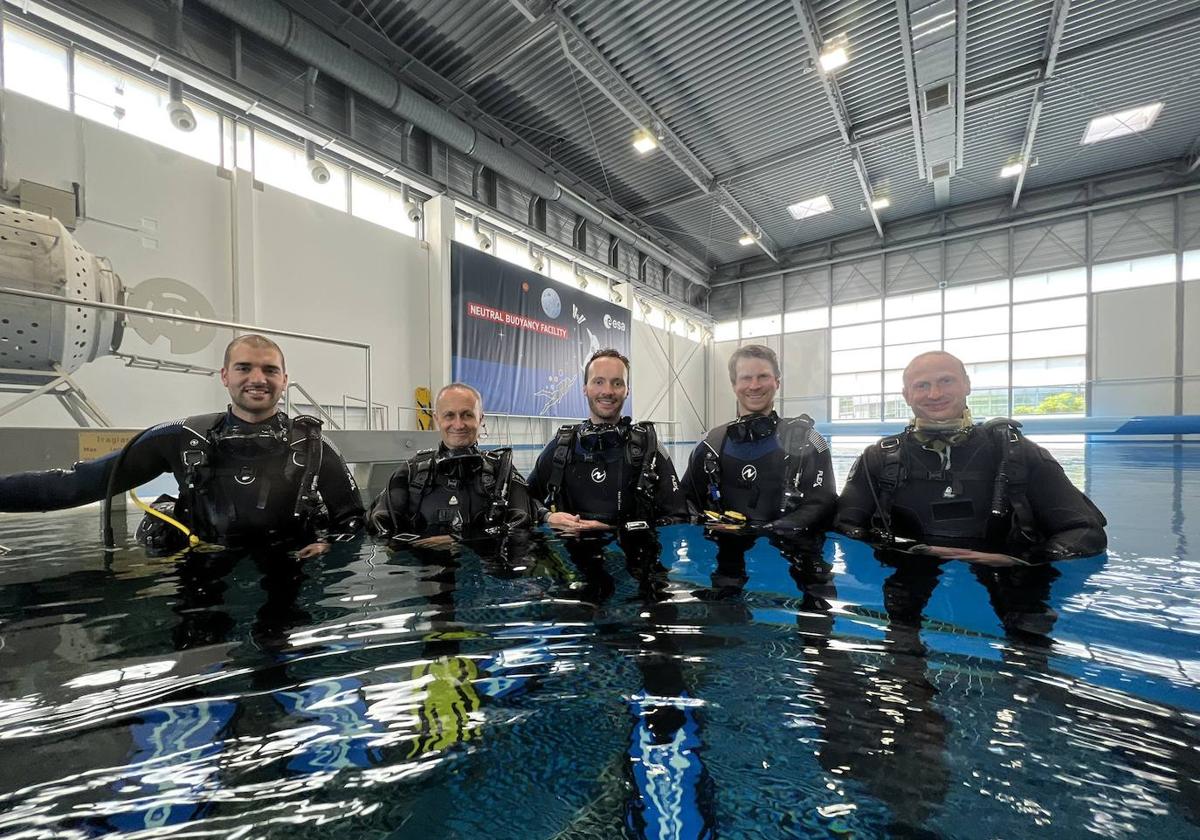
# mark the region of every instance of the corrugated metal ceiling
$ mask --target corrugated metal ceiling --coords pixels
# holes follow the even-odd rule
[[[863,194],[820,83],[792,0],[580,0],[551,4],[527,0],[522,5],[541,15],[531,22],[510,0],[334,0],[473,97],[482,110],[594,188],[715,267],[749,259],[754,249],[737,244],[740,228],[660,151],[641,156],[629,146],[635,125],[563,57],[553,17],[564,13],[783,249],[870,227]],[[1194,83],[1200,56],[1200,0],[1073,0],[1069,8],[1054,79],[1048,80],[1026,190],[1186,156],[1200,132],[1200,87]],[[892,201],[880,214],[884,226],[935,209],[933,187],[918,173],[895,0],[804,0],[823,39],[844,37],[851,62],[833,75],[861,156],[872,193]],[[1020,153],[1056,0],[969,0],[967,5],[966,98],[963,166],[950,181],[950,202],[958,204],[1013,194],[1014,182],[999,177],[999,168]],[[1091,117],[1157,100],[1166,102],[1156,123],[1147,133],[1083,147],[1079,141]],[[785,212],[787,203],[828,193],[834,212],[797,223]],[[1001,97],[980,98],[995,88],[1017,87]]]

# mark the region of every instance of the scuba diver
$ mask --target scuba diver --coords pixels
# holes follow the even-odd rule
[[[321,421],[311,417],[289,418],[276,408],[288,382],[283,352],[275,342],[261,335],[249,334],[234,338],[226,348],[220,377],[232,401],[225,412],[205,414],[158,425],[138,433],[120,452],[77,464],[70,470],[26,472],[0,477],[0,511],[17,512],[56,510],[103,500],[108,504],[114,494],[130,491],[162,474],[171,472],[179,483],[179,499],[160,498],[152,508],[133,498],[147,512],[137,536],[147,546],[166,554],[205,542],[229,546],[301,545],[300,559],[327,552],[329,533],[356,531],[364,510],[354,480],[337,450],[321,436]],[[112,548],[112,529],[106,516],[105,543]]]
[[[914,357],[903,373],[903,396],[915,415],[907,428],[898,435],[884,438],[866,449],[852,467],[839,500],[835,528],[846,535],[893,549],[996,566],[1007,566],[1088,556],[1103,552],[1107,545],[1104,514],[1069,480],[1054,457],[1022,435],[1017,422],[1001,417],[976,425],[965,400],[972,390],[964,364],[957,357],[942,351],[931,351]]]
[[[529,477],[529,492],[554,512],[565,512],[570,518],[557,517],[550,523],[567,530],[584,530],[614,527],[627,531],[644,530],[658,524],[687,519],[688,512],[671,459],[659,444],[653,422],[634,422],[622,413],[628,392],[630,360],[615,349],[601,349],[592,354],[585,365],[583,391],[588,403],[589,418],[581,423],[562,426],[540,454]]]
[[[780,370],[776,352],[762,345],[747,345],[734,350],[728,368],[738,410],[738,419],[712,429],[692,453],[683,482],[684,492],[697,513],[718,530],[736,530],[746,525],[772,532],[800,533],[820,537],[834,514],[836,499],[832,462],[827,442],[814,428],[810,417],[780,418],[774,409],[775,395],[780,384]]]
[[[551,525],[566,519],[566,514],[549,514],[532,498],[519,471],[513,466],[511,449],[505,448],[484,452],[478,448],[479,433],[484,421],[482,398],[477,389],[462,383],[453,383],[442,388],[435,398],[434,420],[443,439],[437,449],[423,450],[396,469],[366,515],[369,532],[394,542],[430,547],[449,544],[453,539],[500,537],[512,528],[529,528],[549,519]]]

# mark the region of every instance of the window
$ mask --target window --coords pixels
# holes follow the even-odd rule
[[[965,338],[1007,332],[1009,328],[1009,314],[1007,305],[950,314],[945,315],[945,338],[950,339]]]
[[[1035,359],[1040,357],[1082,355],[1086,353],[1086,327],[1080,326],[1020,333],[1012,335],[1012,359]]]
[[[410,221],[407,214],[408,210],[403,203],[400,190],[354,172],[351,178],[351,203],[353,215],[403,234],[417,237],[417,224]]]
[[[193,101],[186,103],[196,117],[196,128],[188,133],[173,126],[168,115],[169,98],[166,88],[142,79],[121,69],[84,55],[76,55],[74,87],[75,92],[74,111],[83,117],[134,135],[214,165],[221,163],[220,121],[216,112]]]
[[[850,303],[839,304],[832,307],[831,314],[832,325],[836,326],[881,320],[882,314],[882,299],[872,299]]]
[[[885,299],[885,313],[887,318],[891,319],[940,313],[942,308],[942,291],[935,290],[917,293],[889,296]]]
[[[524,243],[497,232],[493,237],[494,254],[499,258],[524,268],[531,268],[528,256],[528,250]]]
[[[879,391],[881,379],[879,370],[874,371],[835,375],[831,379],[831,394],[835,396],[870,394],[874,394]]]
[[[1018,277],[1013,280],[1013,302],[1027,301],[1081,294],[1086,293],[1087,279],[1087,271],[1085,266],[1061,271]]]
[[[779,335],[781,315],[770,315],[761,317],[742,319],[742,338],[751,338],[772,335]]]
[[[786,313],[784,317],[784,332],[790,333],[825,328],[829,326],[829,307],[820,307],[811,309],[799,310]]]
[[[831,332],[831,350],[842,350],[866,347],[878,347],[881,342],[881,324],[875,323],[844,327],[834,327]]]
[[[737,340],[739,337],[739,321],[730,321],[715,323],[713,331],[713,341],[718,342]]]
[[[1094,265],[1092,271],[1092,292],[1099,292],[1169,283],[1175,282],[1175,264],[1176,258],[1174,254],[1164,254],[1158,256]]]
[[[886,322],[884,334],[886,344],[891,345],[902,344],[940,339],[942,330],[942,319],[940,315],[927,316],[890,321]]]
[[[830,354],[831,362],[831,370],[832,374],[877,370],[880,366],[880,353],[879,348],[871,348],[867,349],[835,351]]]
[[[30,97],[67,111],[70,107],[69,86],[69,55],[66,47],[6,22],[3,31],[3,45],[4,81],[7,89]]]
[[[908,344],[890,345],[884,349],[884,363],[887,368],[893,368],[904,369],[913,358],[922,353],[942,349],[941,342],[936,341],[921,342]]]
[[[1182,279],[1186,281],[1200,279],[1200,249],[1183,252],[1183,266]]]
[[[965,363],[992,361],[1008,358],[1009,350],[1009,337],[1007,333],[1002,335],[972,337],[944,341],[944,349],[956,356]]]
[[[344,168],[326,160],[322,161],[329,170],[330,178],[325,184],[317,184],[310,176],[303,146],[284,141],[260,130],[254,133],[254,155],[255,177],[265,183],[344,212],[347,208],[347,174]],[[463,241],[474,243],[472,238]],[[456,239],[459,237],[456,224]]]
[[[1009,302],[1009,284],[1007,280],[1000,280],[976,284],[952,287],[945,289],[945,312],[1005,304]]]
[[[1008,361],[1001,362],[979,363],[965,365],[973,389],[980,388],[991,388],[1000,387],[1007,388],[1009,381],[1009,370]]]
[[[1013,307],[1013,324],[1012,328],[1014,332],[1065,326],[1072,326],[1086,324],[1087,318],[1087,304],[1085,296],[1017,305]]]

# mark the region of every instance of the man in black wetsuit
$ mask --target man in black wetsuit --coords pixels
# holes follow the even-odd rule
[[[298,417],[294,422],[276,408],[287,384],[284,355],[276,343],[260,335],[250,334],[235,338],[226,349],[220,377],[232,400],[226,411],[164,423],[141,432],[122,452],[75,464],[72,469],[21,473],[0,477],[0,510],[13,512],[61,509],[103,500],[109,492],[122,493],[169,472],[179,481],[180,497],[171,514],[201,540],[228,546],[288,544],[304,546],[298,554],[303,559],[328,550],[323,532],[353,532],[361,523],[363,508],[356,486],[337,449],[320,437],[318,420]]]
[[[971,384],[962,361],[947,352],[934,351],[914,357],[903,373],[903,395],[915,417],[904,431],[868,447],[852,467],[839,501],[835,528],[848,535],[892,548],[905,548],[943,558],[956,558],[993,566],[1009,566],[1036,560],[1054,560],[1098,554],[1106,549],[1105,518],[1092,502],[1069,481],[1060,465],[1047,451],[1025,439],[1015,422],[1001,417],[976,425],[966,404]]]
[[[546,518],[546,512],[533,500],[520,473],[512,465],[512,451],[506,448],[484,452],[478,448],[479,433],[484,419],[481,394],[468,384],[454,383],[441,389],[434,400],[434,419],[442,439],[437,449],[422,451],[396,469],[382,493],[374,501],[366,518],[369,532],[393,541],[427,547],[449,544],[454,538],[485,538],[502,536],[511,528],[530,528]]]
[[[590,417],[582,423],[564,425],[542,451],[529,478],[529,492],[553,511],[566,514],[549,522],[562,530],[590,530],[606,526],[641,531],[660,522],[686,520],[688,512],[671,459],[659,444],[653,422],[633,422],[622,414],[628,392],[629,360],[616,350],[605,349],[594,352],[584,367],[584,390]]]
[[[746,345],[735,350],[729,361],[729,374],[737,402],[738,418],[711,430],[693,452],[682,484],[689,503],[711,522],[720,522],[716,527],[736,527],[743,522],[771,532],[820,537],[831,520],[837,503],[830,449],[807,415],[781,419],[774,409],[774,398],[780,383],[780,370],[775,352],[764,345]]]

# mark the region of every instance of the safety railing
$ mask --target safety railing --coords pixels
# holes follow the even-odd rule
[[[0,296],[8,296],[45,301],[65,306],[80,307],[144,317],[170,323],[184,323],[223,328],[245,333],[258,333],[357,349],[364,353],[364,366],[365,404],[376,405],[372,400],[372,347],[370,343],[313,334],[172,312],[134,307],[128,305],[85,300],[76,298],[68,299],[58,295],[30,290],[8,287],[0,287]],[[372,412],[366,412],[365,424],[367,429],[372,429]]]

